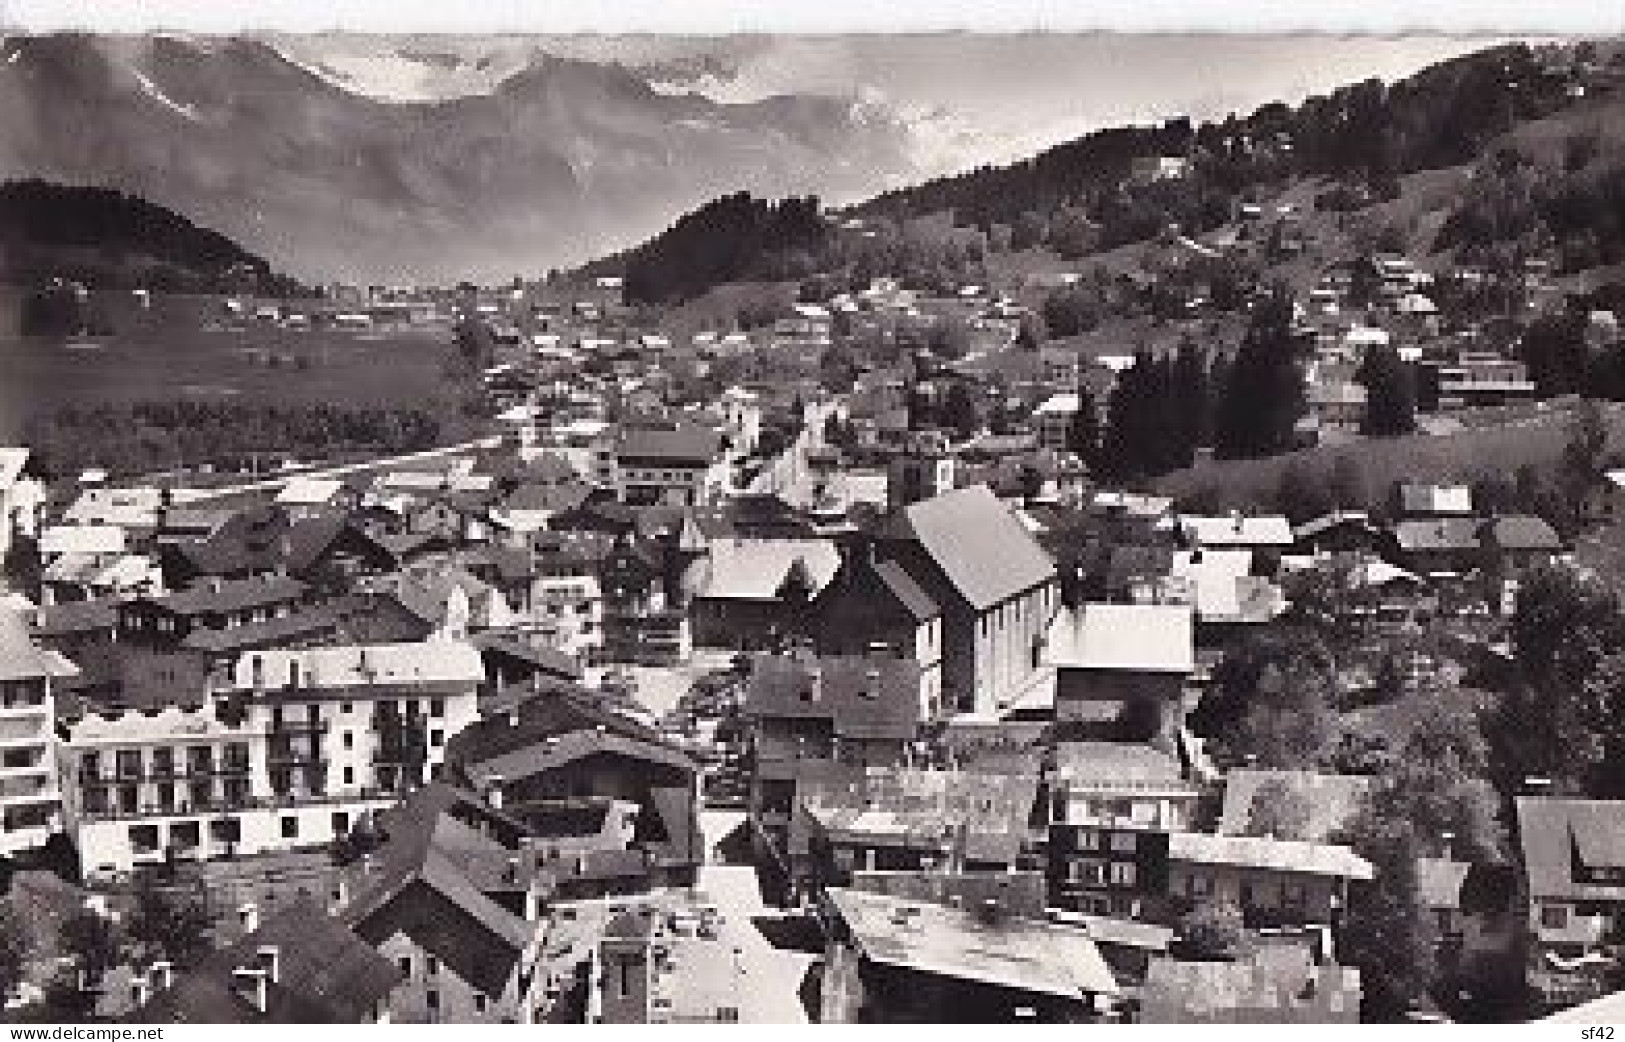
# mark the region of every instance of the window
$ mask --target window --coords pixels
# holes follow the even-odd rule
[[[341,712],[344,714],[351,714],[353,711],[353,703],[349,702],[343,702],[341,705]]]
[[[1120,832],[1112,834],[1111,841],[1111,848],[1114,852],[1127,853],[1133,853],[1137,848],[1137,835],[1130,832]]]
[[[429,716],[438,718],[445,716],[445,700],[442,698],[432,698],[430,702]]]
[[[483,993],[475,993],[473,997],[474,1011],[478,1014],[482,1014],[486,1012],[488,999]]]
[[[431,747],[438,748],[444,745],[444,732],[439,729],[435,729],[430,732],[430,743]]]
[[[1100,850],[1102,845],[1102,834],[1092,830],[1080,830],[1077,834],[1077,848],[1081,850]]]
[[[142,772],[142,755],[140,750],[119,750],[116,754],[116,770],[118,778],[139,778]]]
[[[1542,905],[1540,912],[1540,924],[1543,929],[1556,930],[1565,929],[1568,925],[1568,907],[1564,905]]]
[[[134,851],[139,854],[156,852],[159,844],[158,831],[157,825],[135,825],[129,827],[128,834],[131,845]]]
[[[354,784],[354,767],[346,766],[342,768],[343,785],[349,786]]]
[[[297,816],[285,816],[280,819],[280,829],[281,837],[285,839],[296,839],[298,836],[298,821]]]
[[[354,736],[352,731],[344,731],[342,734],[342,746],[345,751],[352,750],[354,745]]]
[[[432,1013],[438,1013],[440,1006],[438,990],[431,989],[426,991],[425,996],[425,1001],[427,1009]]]
[[[398,966],[401,973],[406,979],[411,979],[412,975],[412,959],[408,956],[403,956],[398,959]]]
[[[717,1022],[726,1023],[738,1023],[740,1015],[738,1007],[718,1007],[716,1011],[716,1018]]]
[[[332,830],[335,836],[344,836],[348,834],[350,830],[349,814],[346,812],[334,812],[331,816],[331,822]]]
[[[1136,865],[1129,862],[1114,862],[1110,868],[1110,883],[1115,886],[1132,887],[1136,882]]]
[[[426,958],[425,967],[426,976],[432,977],[437,976],[439,965],[437,958],[431,956]]]

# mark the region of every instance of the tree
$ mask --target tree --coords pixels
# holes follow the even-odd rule
[[[122,941],[115,923],[93,910],[87,908],[79,910],[62,921],[58,928],[58,938],[62,950],[74,957],[86,983],[93,986],[99,983],[106,972],[119,963]]]
[[[979,419],[975,402],[967,386],[962,382],[956,382],[950,385],[943,398],[938,419],[941,425],[952,432],[961,440],[967,440],[974,436],[979,428]]]
[[[1361,432],[1371,436],[1388,437],[1413,433],[1415,429],[1416,395],[1410,369],[1391,345],[1377,344],[1368,348],[1357,378],[1367,391],[1367,402]]]
[[[1280,778],[1270,778],[1262,783],[1255,791],[1249,807],[1246,834],[1250,836],[1266,837],[1287,840],[1308,840],[1312,809],[1303,791],[1290,785]]]
[[[1197,902],[1179,921],[1179,932],[1181,955],[1188,959],[1204,961],[1233,960],[1244,954],[1246,939],[1244,915],[1242,910],[1234,901],[1209,899]]]
[[[1292,334],[1292,307],[1290,294],[1278,289],[1256,304],[1253,318],[1231,365],[1221,394],[1216,437],[1217,454],[1224,458],[1247,458],[1271,455],[1288,449],[1294,444],[1295,424],[1306,408],[1303,387],[1296,360],[1296,344]]]
[[[134,905],[127,927],[129,937],[148,952],[162,957],[179,966],[188,965],[208,948],[207,933],[211,923],[201,900],[194,894],[159,886],[149,873],[139,876]]]
[[[1254,639],[1230,652],[1216,667],[1212,683],[1191,717],[1192,728],[1212,739],[1216,751],[1233,762],[1250,761],[1263,768],[1317,770],[1341,733],[1335,703],[1336,678],[1331,654],[1319,640],[1296,633]]]
[[[1100,429],[1098,413],[1094,396],[1087,387],[1080,383],[1077,391],[1078,408],[1068,426],[1065,447],[1092,468],[1098,460],[1100,447]]]
[[[1435,952],[1427,911],[1420,897],[1416,864],[1423,855],[1410,822],[1366,810],[1350,826],[1347,838],[1355,852],[1373,864],[1374,880],[1351,888],[1340,937],[1341,959],[1360,969],[1362,990],[1361,1022],[1398,1022],[1424,996],[1435,977]]]
[[[1563,499],[1564,516],[1557,527],[1571,535],[1578,527],[1578,519],[1582,516],[1584,501],[1603,478],[1603,460],[1608,441],[1608,429],[1599,403],[1587,397],[1579,401],[1570,417],[1568,436],[1559,466],[1559,477]]]

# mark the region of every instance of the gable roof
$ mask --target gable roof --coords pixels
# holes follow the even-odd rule
[[[823,656],[809,661],[789,656],[761,655],[754,658],[746,696],[745,715],[757,718],[826,718],[832,720],[837,734],[910,739],[919,720],[919,665],[910,659],[857,656]]]
[[[1459,485],[1403,484],[1400,488],[1399,497],[1402,512],[1409,514],[1436,514],[1469,515],[1473,512],[1472,492],[1469,486]]]
[[[1177,522],[1177,529],[1194,545],[1204,547],[1239,547],[1288,546],[1294,541],[1290,522],[1282,515],[1245,515],[1240,513],[1221,517],[1182,516],[1172,520]]]
[[[943,572],[954,591],[979,612],[1056,579],[1054,562],[1012,512],[986,485],[976,485],[952,491],[907,507],[899,515],[905,530]]]
[[[1516,801],[1518,831],[1530,899],[1565,898],[1588,900],[1625,900],[1625,883],[1589,883],[1576,879],[1576,867],[1625,868],[1625,801],[1520,797]]]
[[[1059,668],[1094,669],[1185,674],[1194,670],[1193,611],[1188,605],[1091,603],[1058,612],[1045,637],[1043,661]]]
[[[296,601],[302,598],[307,591],[306,585],[298,580],[278,575],[232,580],[196,582],[182,590],[149,601],[154,604],[177,615],[195,615],[241,611],[259,607]]]
[[[0,490],[8,489],[17,482],[30,456],[30,450],[25,447],[0,447]]]
[[[36,644],[19,613],[7,607],[0,607],[0,681],[65,677],[78,675],[78,669],[60,655]]]
[[[676,464],[709,464],[720,448],[721,437],[717,432],[698,425],[677,423],[666,425],[631,425],[622,429],[617,444],[617,453],[620,458],[658,460]]]
[[[827,585],[840,566],[840,554],[832,541],[825,539],[721,539],[710,544],[708,560],[703,565],[705,578],[696,596],[705,599],[772,601],[778,599],[778,591],[797,560],[802,562],[811,581],[814,596]]]
[[[299,897],[236,943],[205,958],[201,965],[155,996],[133,1016],[139,1021],[210,1024],[263,1022],[282,1023],[358,1023],[370,1020],[374,1009],[403,978],[398,967],[305,895]],[[259,949],[268,946],[277,948],[278,970],[276,983],[267,983],[267,1008],[263,1014],[233,989],[232,970],[256,967]]]
[[[862,956],[870,961],[902,967],[929,974],[1080,1001],[1093,994],[1116,995],[1119,990],[1115,978],[1087,933],[1035,920],[1008,917],[990,925],[980,921],[974,911],[848,889],[830,888],[825,892],[827,902],[840,917]]]
[[[1132,743],[1085,741],[1058,743],[1055,750],[1056,764],[1053,775],[1072,784],[1110,786],[1118,784],[1165,783],[1182,788],[1182,767],[1177,757],[1148,745]]]
[[[1268,838],[1177,832],[1169,836],[1169,860],[1208,865],[1227,865],[1244,868],[1370,880],[1374,874],[1372,864],[1345,846]]]
[[[1462,551],[1476,549],[1481,545],[1479,533],[1481,523],[1477,518],[1452,516],[1424,520],[1418,519],[1400,521],[1393,528],[1394,537],[1399,548],[1406,551]]]

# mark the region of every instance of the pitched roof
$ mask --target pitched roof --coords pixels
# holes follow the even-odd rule
[[[256,661],[266,684],[273,690],[284,686],[293,666],[298,666],[300,687],[310,689],[405,685],[475,685],[484,679],[483,664],[477,650],[470,643],[458,641],[336,646],[299,649],[269,649],[240,656],[233,669],[234,685],[241,689],[253,689]]]
[[[484,654],[504,655],[535,667],[537,671],[564,679],[575,680],[581,678],[581,667],[576,660],[558,648],[524,641],[516,637],[494,633],[482,633],[473,636],[470,641]]]
[[[977,912],[842,888],[826,889],[825,898],[844,923],[862,958],[919,972],[1021,991],[1083,1001],[1093,994],[1114,995],[1120,990],[1114,977],[1088,934],[1035,920],[1006,917],[990,924],[979,919]]]
[[[1071,783],[1110,785],[1124,783],[1164,782],[1178,784],[1182,779],[1182,767],[1177,757],[1148,745],[1112,742],[1063,742],[1056,745],[1054,775]]]
[[[984,484],[955,490],[906,507],[900,516],[905,529],[944,573],[953,590],[979,612],[1056,579],[1054,562],[1005,504]]]
[[[82,525],[54,525],[45,527],[40,531],[38,545],[39,552],[44,555],[65,554],[122,554],[126,547],[126,532],[121,526],[86,524]]]
[[[603,754],[618,755],[665,765],[687,773],[695,772],[696,766],[687,754],[664,744],[640,740],[604,729],[580,730],[540,739],[531,744],[481,760],[466,760],[463,769],[468,778],[478,786],[495,779],[510,782],[555,770],[585,757]]]
[[[827,585],[840,566],[840,554],[832,541],[825,539],[722,539],[712,543],[704,567],[705,580],[696,595],[700,598],[713,599],[770,601],[778,599],[778,591],[796,561],[800,560],[807,571],[815,595]]]
[[[1240,547],[1289,546],[1294,539],[1289,521],[1284,516],[1232,514],[1220,517],[1182,516],[1176,519],[1179,529],[1193,545],[1204,547]]]
[[[16,483],[28,461],[30,450],[25,447],[0,447],[0,489],[7,489]]]
[[[329,503],[345,486],[341,480],[301,476],[289,480],[275,498],[275,502],[286,505],[317,505]]]
[[[1223,807],[1217,832],[1226,835],[1246,835],[1254,801],[1259,790],[1267,785],[1280,784],[1301,795],[1309,814],[1304,835],[1298,838],[1323,843],[1349,823],[1361,809],[1367,795],[1373,788],[1374,779],[1369,776],[1321,774],[1307,771],[1236,769],[1225,775]]]
[[[1625,900],[1625,884],[1584,882],[1575,878],[1577,867],[1615,869],[1625,867],[1625,801],[1519,797],[1516,801],[1518,831],[1530,898],[1567,898],[1583,900]]]
[[[1169,836],[1169,859],[1207,865],[1221,865],[1368,880],[1373,878],[1373,869],[1370,863],[1345,846],[1267,838],[1176,832]]]
[[[304,596],[308,588],[299,580],[278,576],[267,576],[242,579],[196,582],[182,590],[152,599],[152,603],[178,615],[194,615],[243,611],[259,607],[296,601]]]
[[[0,682],[51,677],[70,677],[78,674],[78,669],[61,656],[37,645],[32,638],[20,614],[8,608],[0,607]]]
[[[1479,536],[1480,520],[1470,517],[1441,517],[1427,520],[1418,519],[1399,521],[1392,530],[1399,548],[1408,551],[1462,551],[1476,549],[1481,545]]]
[[[203,628],[194,630],[180,643],[183,649],[219,654],[258,648],[266,648],[337,631],[340,625],[339,615],[331,607],[320,606],[243,625],[219,629]]]
[[[697,425],[680,423],[660,426],[648,425],[628,426],[621,431],[617,446],[617,453],[621,458],[659,460],[675,463],[691,463],[709,464],[720,448],[720,435],[715,431]]]
[[[375,1008],[403,978],[398,967],[305,895],[267,918],[262,926],[233,944],[206,957],[197,969],[180,977],[172,987],[159,992],[134,1016],[140,1022],[218,1023],[358,1023],[370,1020]],[[277,981],[267,984],[267,1008],[263,1014],[234,990],[232,978],[234,969],[258,967],[258,954],[264,946],[277,949]]]
[[[1559,550],[1563,547],[1562,539],[1553,527],[1541,517],[1530,515],[1506,515],[1492,519],[1485,527],[1483,535],[1500,549],[1525,550]]]
[[[1193,612],[1188,605],[1092,603],[1058,612],[1045,637],[1043,661],[1058,668],[1095,669],[1143,672],[1188,673],[1194,669]]]
[[[920,667],[914,660],[857,656],[824,656],[809,661],[789,656],[761,655],[754,658],[746,696],[745,715],[758,718],[815,718],[832,720],[837,734],[911,739],[920,717],[919,693]]]

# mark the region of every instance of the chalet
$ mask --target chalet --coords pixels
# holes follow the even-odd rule
[[[514,848],[450,815],[408,806],[386,816],[384,845],[361,862],[359,875],[345,883],[348,896],[339,913],[344,924],[396,969],[400,980],[389,997],[389,1020],[394,1023],[528,1023],[532,1021],[534,968],[540,952],[532,885],[515,867]],[[517,890],[523,909],[517,914],[501,900]]]
[[[304,895],[253,927],[237,942],[206,955],[198,965],[178,974],[168,962],[159,962],[136,976],[132,984],[136,1007],[127,1020],[147,1024],[301,1024],[388,1023],[392,1018],[392,997],[404,978],[400,969],[311,898]],[[257,920],[257,909],[250,908],[247,914]]]
[[[354,495],[348,490],[343,482],[337,479],[306,477],[291,478],[276,496],[274,502],[286,511],[291,519],[320,516],[330,511],[340,510],[354,502]]]
[[[1293,527],[1293,552],[1303,555],[1317,555],[1330,553],[1375,552],[1380,543],[1380,533],[1365,511],[1345,510],[1340,509]]]
[[[1070,434],[1080,408],[1080,396],[1074,392],[1064,392],[1052,396],[1043,402],[1032,414],[1041,447],[1060,450],[1069,448],[1071,440]]]
[[[849,889],[827,890],[819,909],[831,942],[827,973],[825,1021],[837,1023],[997,1023],[1031,1018],[1053,1022],[1081,1023],[1098,1019],[1098,1010],[1119,993],[1118,983],[1090,937],[1085,932],[1011,914],[993,897],[974,908],[919,902]]]
[[[1042,663],[1056,670],[1055,721],[1073,737],[1128,741],[1171,741],[1182,719],[1184,690],[1194,670],[1193,610],[1187,605],[1096,603],[1059,611],[1044,638]]]
[[[807,831],[797,811],[802,784],[861,784],[871,769],[895,769],[905,764],[920,721],[919,667],[910,659],[861,656],[755,656],[743,710],[749,723],[752,772],[749,807],[792,870],[786,882],[793,889],[811,885]]]
[[[227,629],[291,615],[304,609],[308,602],[308,587],[297,579],[274,577],[229,580],[209,579],[157,598],[138,597],[117,607],[119,640],[174,649],[199,629]]]
[[[1165,519],[1160,526],[1172,531],[1190,548],[1229,550],[1265,550],[1284,551],[1292,546],[1293,534],[1290,522],[1283,516],[1254,516],[1236,512],[1227,516],[1211,517],[1176,515]]]
[[[1373,877],[1373,866],[1345,846],[1297,841],[1176,831],[1168,839],[1167,894],[1174,899],[1231,901],[1241,908],[1250,926],[1329,925],[1335,921],[1339,909],[1347,907],[1347,888],[1351,881],[1369,882]]]
[[[1015,516],[986,486],[970,486],[908,506],[893,515],[880,545],[880,559],[896,560],[942,610],[942,706],[947,713],[991,713],[1014,700],[1038,673],[1041,641],[1059,604],[1057,572],[1049,556]]]
[[[1169,832],[1191,827],[1201,790],[1184,780],[1179,759],[1147,745],[1110,742],[1063,742],[1057,745],[1047,850],[1049,887],[1054,906],[1100,915],[1136,919],[1146,914],[1145,897],[1165,890]]]
[[[721,438],[715,431],[697,425],[676,423],[658,424],[644,423],[625,427],[613,442],[611,479],[621,501],[630,504],[668,503],[692,506],[709,500],[717,480],[713,470],[721,457]]]
[[[766,648],[794,628],[804,607],[823,590],[840,566],[840,554],[833,542],[823,539],[723,539],[711,543],[707,555],[692,567],[687,582],[693,592],[690,609],[695,643],[701,646],[731,648]]]
[[[1529,983],[1540,1000],[1550,1007],[1596,999],[1606,987],[1607,973],[1620,956],[1619,929],[1625,921],[1625,801],[1519,797],[1516,808],[1530,946]]]
[[[935,717],[941,709],[942,609],[896,560],[876,561],[874,543],[865,536],[854,536],[840,543],[841,562],[833,577],[790,625],[795,637],[809,642],[819,655],[855,656],[882,653],[916,662],[919,676],[919,704],[925,717]]]

